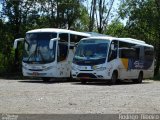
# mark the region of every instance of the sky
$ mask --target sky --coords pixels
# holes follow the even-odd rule
[[[0,14],[2,10],[2,0],[0,0]]]
[[[0,11],[2,8],[2,4],[0,2]]]

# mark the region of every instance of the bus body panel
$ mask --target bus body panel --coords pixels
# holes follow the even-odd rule
[[[90,34],[70,30],[54,28],[45,28],[43,29],[37,29],[26,32],[26,37],[24,41],[24,52],[25,52],[30,55],[27,56],[27,57],[23,55],[22,68],[22,70],[23,76],[38,77],[42,77],[64,78],[69,78],[71,75],[71,67],[72,61],[74,54],[74,48],[75,42],[79,42],[79,40],[86,37],[90,37]],[[50,49],[48,45],[49,40],[54,39],[49,36],[55,36],[53,37],[58,39],[56,40],[55,41],[55,46],[54,60],[49,62],[44,62],[44,60],[42,60],[39,62],[35,60],[39,58],[37,58],[35,57],[41,56],[41,60],[43,56],[46,60],[46,57],[44,57],[44,55],[48,55],[48,57],[52,57],[49,52],[44,53],[46,49],[47,50],[50,51]],[[30,43],[30,42],[34,42],[34,46]],[[74,44],[71,46],[73,46],[71,50],[70,48],[71,44]],[[44,48],[43,49],[43,50],[40,49]],[[65,56],[63,55],[64,53],[65,55]],[[31,41],[26,41],[29,40]],[[26,57],[25,59],[23,58]],[[64,57],[63,59],[61,58]],[[33,59],[34,61],[31,60]],[[65,46],[65,50],[64,48]]]
[[[85,42],[83,43],[89,43],[84,41],[95,40],[93,39],[100,40],[104,39],[112,41],[110,43],[110,50],[111,48],[111,44],[114,40],[118,41],[117,53],[116,52],[117,57],[113,59],[109,60],[109,50],[106,57],[106,61],[105,63],[100,65],[96,65],[97,66],[100,68],[105,68],[104,70],[98,71],[100,70],[95,70],[93,69],[95,65],[90,66],[84,65],[77,65],[73,60],[72,67],[72,77],[78,79],[95,79],[110,80],[114,71],[117,71],[118,73],[117,79],[138,79],[140,72],[144,73],[143,74],[143,78],[149,78],[153,77],[154,73],[154,63],[153,46],[149,45],[142,41],[137,40],[128,38],[120,38],[102,37],[92,37],[84,39],[80,40]],[[121,55],[123,51],[127,51],[131,53],[131,54],[135,53],[136,57],[132,57],[132,58],[129,57],[127,58],[119,56]],[[120,46],[120,41],[123,47],[124,44],[127,44],[132,47],[130,48],[124,48]],[[76,52],[75,55],[76,56],[77,56]],[[88,49],[87,46],[86,49]]]
[[[22,70],[23,76],[28,76],[32,77],[30,76],[37,77],[53,77],[53,76],[57,77],[59,75],[59,71],[57,71],[57,66],[55,62],[43,65],[39,64],[27,64],[23,62],[22,65]]]
[[[22,65],[22,70],[23,76],[42,77],[46,77],[61,78],[66,78],[70,77],[71,65],[73,56],[73,52],[71,49],[66,60],[59,62],[55,62],[47,64],[28,64],[23,62]]]
[[[107,64],[102,64],[94,66],[82,66],[76,65],[72,63],[72,76],[73,78],[77,78],[77,77],[77,76],[81,76],[79,77],[78,78],[83,79],[102,79],[106,80],[104,79],[109,79],[111,78],[110,73],[110,67],[107,67]],[[103,65],[103,69],[104,68],[106,69],[99,70],[95,70],[94,67],[101,68],[102,68]]]

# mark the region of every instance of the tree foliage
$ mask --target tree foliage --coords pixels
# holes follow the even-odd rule
[[[112,36],[121,37],[130,37],[143,40],[155,46],[156,66],[155,71],[156,75],[159,71],[160,61],[160,21],[160,0],[118,0],[122,3],[118,6],[115,5],[116,0],[1,0],[0,3],[0,43],[0,73],[8,71],[12,72],[20,70],[22,50],[22,47],[19,47],[19,49],[14,51],[12,47],[14,39],[25,36],[26,31],[33,29],[40,28],[58,28],[73,29],[79,31],[96,31],[100,33],[104,33]],[[126,24],[120,23],[120,18],[127,20]],[[118,14],[116,14],[115,7],[118,7]],[[87,5],[83,4],[87,2]]]
[[[91,2],[90,17],[89,31],[93,31],[94,29],[95,28],[97,32],[98,31],[100,33],[104,33],[108,25],[108,23],[112,18],[114,16],[113,12],[114,8],[113,5],[115,2],[115,0],[92,0]],[[96,27],[94,27],[95,25]]]
[[[124,2],[119,9],[119,14],[120,14],[122,18],[128,18],[125,28],[127,30],[128,30],[127,36],[138,39],[145,40],[146,42],[155,46],[156,56],[155,55],[156,61],[155,75],[156,73],[157,75],[159,71],[160,61],[160,21],[159,23],[160,17],[160,9],[159,11],[160,5],[160,1],[158,0],[133,0],[135,1],[129,0],[125,0],[122,2]]]
[[[71,29],[71,28],[82,29],[86,29],[86,26],[83,24],[87,24],[87,12],[81,0],[2,0],[0,3],[2,7],[1,11],[0,12],[0,35],[1,33],[0,40],[1,44],[0,51],[0,70],[5,72],[9,71],[13,72],[14,71],[20,71],[21,69],[21,63],[22,47],[20,47],[14,51],[13,48],[13,43],[16,38],[23,37],[25,36],[25,32],[32,29],[41,28],[54,28],[52,27]]]
[[[116,37],[123,37],[127,35],[126,30],[125,32],[125,27],[120,21],[114,20],[111,22],[112,23],[108,25],[106,32],[107,35],[110,35]]]

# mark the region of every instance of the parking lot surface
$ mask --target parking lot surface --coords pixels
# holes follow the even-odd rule
[[[59,80],[60,81],[52,81],[48,83],[44,83],[43,81],[39,80],[10,80],[0,79],[0,113],[11,113],[24,114],[22,113],[29,114],[83,114],[94,113],[92,114],[99,113],[103,114],[122,113],[160,113],[160,82],[156,81],[149,80],[145,80],[142,84],[134,84],[131,82],[121,82],[120,84],[111,86],[105,83],[88,83],[83,85],[79,82],[67,82]]]

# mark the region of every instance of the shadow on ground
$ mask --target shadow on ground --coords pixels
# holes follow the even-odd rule
[[[88,82],[85,84],[83,84],[80,82],[71,83],[74,85],[88,85],[101,86],[114,86],[109,84],[111,83],[107,82],[103,82],[105,81],[101,82]],[[121,81],[115,84],[116,85],[136,85],[138,84],[131,82],[133,81]],[[145,80],[140,84],[150,84],[153,82]]]
[[[87,82],[86,84],[83,84],[79,81],[75,80],[71,80],[61,79],[62,80],[58,79],[53,79],[48,82],[43,82],[45,81],[38,79],[40,80],[20,80],[17,82],[24,83],[34,83],[45,84],[49,84],[64,83],[71,83],[73,85],[88,85],[103,86],[112,86],[108,83],[110,82],[103,82],[105,81],[96,82],[98,81],[94,82],[95,81],[91,82]],[[138,85],[136,84],[131,81],[121,81],[115,84],[118,85]],[[140,84],[150,84],[153,82],[146,80],[145,80]]]
[[[47,82],[43,82],[45,81],[38,79],[40,80],[36,79],[38,80],[20,80],[17,82],[26,83],[35,83],[46,84],[50,84],[63,83],[67,83],[78,82],[74,80],[68,80],[64,79],[64,80],[53,79]]]

